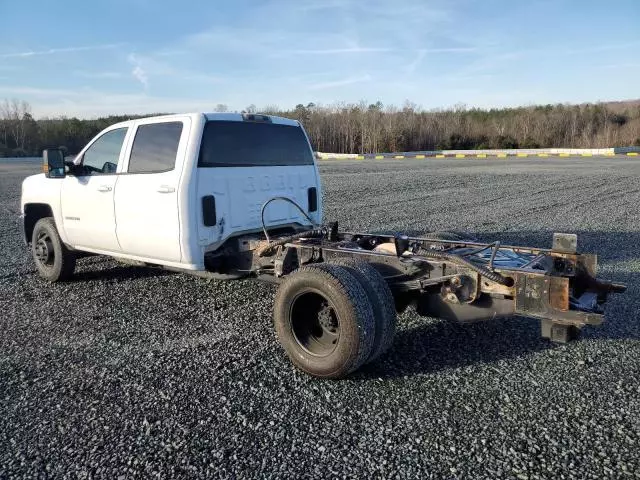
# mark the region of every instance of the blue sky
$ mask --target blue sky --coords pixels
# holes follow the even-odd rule
[[[218,1],[112,0],[104,1],[0,0],[0,98],[27,99],[37,117],[58,115],[88,117],[112,113],[211,110],[218,104],[227,104],[231,110],[240,110],[249,105],[290,107],[299,103],[372,102],[400,105],[409,100],[427,109],[460,104],[483,107],[640,98],[640,0],[373,0],[248,0]]]

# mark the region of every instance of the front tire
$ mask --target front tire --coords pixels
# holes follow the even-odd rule
[[[301,370],[313,376],[334,379],[341,378],[354,371],[366,362],[371,353],[375,336],[374,313],[365,290],[358,280],[346,268],[335,265],[324,265],[320,268],[311,265],[300,268],[288,276],[279,287],[274,301],[274,323],[277,337],[293,364]]]
[[[38,220],[34,227],[31,245],[32,255],[39,274],[42,278],[50,282],[55,282],[67,280],[72,276],[76,263],[76,259],[75,254],[66,247],[62,241],[57,231],[53,217],[48,217]]]

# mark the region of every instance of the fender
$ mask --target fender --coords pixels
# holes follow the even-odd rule
[[[21,206],[21,214],[25,230],[25,243],[29,243],[31,239],[27,237],[27,229],[31,222],[26,218],[28,206],[35,204],[49,207],[53,216],[59,235],[64,243],[68,245],[68,238],[64,226],[61,209],[60,195],[63,182],[64,179],[48,178],[43,174],[38,174],[27,177],[22,183]]]

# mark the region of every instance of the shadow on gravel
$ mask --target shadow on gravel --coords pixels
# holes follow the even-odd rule
[[[72,276],[71,282],[96,281],[112,281],[129,280],[165,276],[174,274],[175,273],[157,268],[132,266],[116,266],[107,268],[93,269],[91,264],[89,269],[77,272]]]
[[[538,320],[520,318],[511,318],[465,325],[446,321],[429,321],[425,319],[425,325],[399,331],[391,351],[379,361],[366,366],[359,372],[354,375],[354,379],[389,378],[432,373],[447,369],[455,369],[480,364],[487,364],[536,352],[556,348],[555,344],[540,338]]]
[[[31,270],[31,271],[16,273],[12,273],[4,275],[0,275],[0,280],[13,279],[30,276],[36,274],[36,270]]]
[[[390,378],[437,372],[444,369],[466,367],[478,364],[486,364],[554,348],[558,346],[540,337],[539,320],[516,317],[464,325],[453,322],[424,319],[402,328],[402,318],[393,348],[386,357],[365,367],[354,375],[354,379]],[[598,254],[599,264],[604,266],[598,276],[602,278],[626,284],[628,288],[626,293],[611,295],[606,306],[604,323],[600,326],[586,326],[582,332],[582,339],[617,339],[640,338],[640,320],[635,312],[640,311],[640,300],[636,293],[640,288],[640,232],[584,232],[577,232],[579,252]],[[523,231],[519,232],[479,232],[475,234],[479,241],[487,242],[499,239],[503,244],[550,248],[553,231]],[[404,232],[412,236],[423,236],[425,232]],[[606,264],[616,264],[611,268],[606,268]]]

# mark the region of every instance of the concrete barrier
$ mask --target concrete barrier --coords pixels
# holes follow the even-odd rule
[[[640,155],[640,147],[617,147],[593,149],[558,148],[534,149],[494,149],[472,150],[445,150],[402,152],[362,154],[343,154],[316,152],[317,159],[350,159],[354,160],[375,159],[398,159],[411,158],[422,159],[430,157],[439,158],[465,158],[469,157],[482,158],[492,157],[505,158],[510,156],[523,157],[535,156],[540,157],[597,156],[610,156],[619,155],[636,156]]]
[[[633,153],[637,154],[640,153],[640,146],[632,146],[630,147],[615,147],[614,150],[615,154],[624,154]]]

